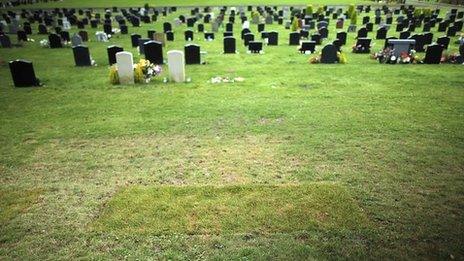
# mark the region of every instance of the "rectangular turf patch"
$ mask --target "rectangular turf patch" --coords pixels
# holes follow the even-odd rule
[[[98,219],[94,224],[94,228],[99,231],[122,233],[146,233],[160,235],[179,233],[184,234],[274,233],[299,231],[320,228],[356,229],[363,225],[367,219],[357,204],[343,187],[335,184],[319,183],[312,183],[303,185],[278,185],[274,186],[258,185],[216,187],[210,186],[185,186],[181,187],[167,186],[135,186],[126,188],[115,195],[108,203]]]
[[[0,189],[0,225],[4,226],[5,225],[17,216],[24,212],[35,203],[36,203],[42,191],[38,189],[32,189],[28,190],[20,189]]]

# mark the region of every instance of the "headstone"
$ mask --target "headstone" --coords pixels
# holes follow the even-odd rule
[[[112,45],[107,48],[107,52],[108,56],[109,65],[112,65],[116,63],[116,55],[118,52],[122,52],[124,51],[123,48],[118,46]]]
[[[48,30],[46,26],[43,24],[39,24],[38,28],[39,34],[48,34]]]
[[[12,46],[10,39],[8,35],[0,35],[0,43],[2,48],[11,48]]]
[[[71,38],[71,43],[72,47],[75,47],[79,45],[82,45],[82,41],[83,43],[82,39],[79,34],[74,34]]]
[[[91,61],[88,47],[80,45],[77,46],[72,48],[75,62],[76,66],[91,66]]]
[[[385,27],[381,27],[377,30],[376,39],[380,40],[378,39],[386,39],[387,33],[387,29]]]
[[[319,29],[319,33],[321,37],[321,39],[325,39],[328,38],[328,29],[325,27],[323,27]]]
[[[17,30],[17,36],[18,42],[22,41],[27,42],[28,38],[26,32],[23,30]]]
[[[163,29],[165,33],[169,31],[172,31],[172,26],[169,22],[165,22],[163,25]]]
[[[166,34],[161,32],[162,33],[155,33],[153,36],[154,41],[161,42],[163,47],[166,45]]]
[[[425,65],[426,64],[440,64],[441,59],[443,50],[443,46],[437,44],[433,44],[428,46],[426,52],[424,60]]]
[[[184,47],[185,58],[185,62],[187,65],[190,64],[199,64],[201,63],[200,52],[200,45],[190,44]]]
[[[408,39],[410,36],[410,32],[408,31],[404,31],[400,33],[400,37],[398,38],[403,39]]]
[[[248,45],[248,50],[252,53],[261,53],[263,45],[263,43],[261,42],[254,41],[250,41]]]
[[[170,80],[176,82],[185,82],[185,66],[184,55],[182,51],[174,50],[170,51],[169,50],[167,54],[168,56],[168,64]]]
[[[145,58],[151,62],[152,63],[160,65],[164,63],[163,58],[163,52],[162,43],[155,41],[149,41],[145,43],[144,44],[144,50]]]
[[[117,63],[119,80],[121,84],[133,84],[134,82],[134,74],[133,61],[133,57],[132,53],[128,52],[118,52],[120,53],[116,53],[116,59]]]
[[[392,39],[387,43],[392,46],[393,50],[395,56],[398,57],[402,54],[401,53],[409,53],[414,47],[416,43],[416,41],[412,39],[400,39],[394,40],[396,39]]]
[[[236,39],[233,37],[224,37],[223,42],[224,48],[224,52],[225,54],[236,53]]]
[[[306,52],[314,53],[315,51],[316,46],[316,42],[312,41],[302,41],[301,44],[301,46],[299,50],[302,53],[308,53]]]
[[[204,33],[204,36],[205,40],[210,41],[214,40],[214,33]]]
[[[144,50],[145,44],[146,43],[148,42],[152,40],[149,39],[147,38],[140,38],[138,41],[139,54],[144,55],[145,53],[145,48]]]
[[[96,32],[95,35],[96,37],[96,41],[99,42],[106,42],[108,41],[108,37],[106,33],[102,32]]]
[[[131,41],[132,47],[137,47],[139,46],[139,42],[138,42],[141,37],[141,35],[137,34],[132,34],[131,37]]]
[[[39,86],[40,84],[39,80],[36,78],[32,62],[24,60],[14,60],[16,61],[11,61],[9,62],[9,66],[12,77],[15,87],[26,87]]]
[[[448,49],[449,44],[450,42],[450,38],[446,36],[442,36],[437,39],[437,44],[441,45],[445,50]]]
[[[192,30],[186,30],[184,33],[185,41],[193,41],[194,34]]]
[[[248,46],[248,45],[250,41],[254,41],[254,35],[252,33],[248,33],[244,35],[244,45],[247,46]]]
[[[172,31],[168,31],[167,33],[166,31],[166,40],[169,41],[174,41],[174,33]]]
[[[300,34],[297,32],[293,32],[289,34],[289,45],[299,45],[300,43]]]
[[[316,45],[318,45],[322,44],[322,39],[320,34],[316,33],[312,35],[311,36],[311,41],[317,42],[316,43]]]
[[[364,27],[363,27],[359,29],[357,34],[357,38],[366,38],[368,34],[368,30]]]
[[[321,59],[321,63],[330,64],[334,63],[338,60],[337,53],[337,48],[332,44],[327,44],[322,50]]]
[[[49,35],[49,42],[50,48],[62,48],[62,46],[61,37],[58,35],[53,33]]]
[[[83,42],[87,42],[88,40],[88,33],[85,31],[79,31],[78,34],[81,38]]]
[[[424,45],[425,45],[424,40],[424,36],[421,34],[416,34],[408,38],[410,39],[414,39],[415,41],[415,48],[414,46],[415,51],[420,52],[425,52]]]
[[[278,32],[274,31],[272,31],[268,33],[268,45],[275,46],[279,45],[278,44]]]
[[[356,43],[356,47],[359,47],[356,53],[370,53],[370,49],[371,39],[369,38],[358,38]]]
[[[343,45],[345,45],[346,44],[347,34],[346,32],[338,32],[336,36],[336,38],[340,40],[340,44]]]

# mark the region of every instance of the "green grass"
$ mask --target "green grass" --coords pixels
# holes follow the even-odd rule
[[[113,86],[108,83],[106,46],[119,44],[139,58],[128,36],[117,36],[108,43],[94,42],[95,30],[87,29],[92,40],[88,45],[98,67],[75,68],[71,48],[56,50],[42,49],[38,43],[45,36],[33,35],[35,43],[26,43],[24,48],[0,49],[1,60],[25,58],[33,61],[36,73],[46,86],[39,88],[13,88],[7,64],[0,62],[0,187],[9,203],[0,216],[5,222],[0,229],[0,259],[291,259],[430,259],[463,258],[464,203],[464,90],[463,65],[382,65],[362,54],[351,54],[350,49],[354,42],[354,34],[349,34],[348,43],[343,49],[349,61],[344,65],[308,64],[309,56],[299,54],[294,47],[287,45],[289,32],[275,24],[265,29],[279,31],[279,47],[265,47],[265,55],[248,55],[238,39],[238,55],[222,55],[222,36],[211,42],[204,42],[196,32],[194,42],[200,44],[207,64],[187,66],[187,74],[193,81],[185,84],[163,84],[167,68],[160,78],[147,85]],[[210,205],[201,194],[202,189],[212,189],[225,207],[233,207],[234,197],[225,197],[224,191],[238,189],[245,199],[254,194],[269,195],[268,188],[296,186],[294,190],[276,189],[276,194],[270,193],[277,205],[302,194],[302,188],[324,186],[332,184],[326,193],[321,193],[321,203],[331,196],[348,201],[346,206],[336,200],[316,209],[333,208],[328,214],[343,213],[333,226],[320,225],[301,230],[304,225],[315,223],[313,208],[309,208],[308,223],[301,223],[296,219],[286,219],[287,225],[272,220],[273,230],[262,229],[257,218],[258,233],[252,223],[242,222],[240,228],[218,232],[212,229],[202,234],[188,234],[181,225],[172,230],[179,233],[157,233],[151,222],[159,217],[152,215],[146,218],[146,232],[122,233],[118,228],[92,229],[105,216],[114,218],[128,210],[123,208],[124,199],[140,198],[149,204],[173,202],[173,197],[160,202],[147,199],[160,188],[168,191],[188,191],[193,201],[181,201],[178,210],[188,212],[188,202],[196,201],[206,208]],[[344,229],[342,224],[353,219],[346,209],[351,206],[367,220],[358,219],[363,229]],[[129,30],[146,36],[147,29],[161,30],[164,20],[171,21],[186,9],[152,24]],[[175,28],[176,42],[168,42],[164,51],[184,48],[183,27]],[[207,81],[216,76],[245,77],[245,82],[230,84],[212,84]],[[254,210],[237,212],[238,220],[247,220]],[[335,23],[331,22],[328,43],[335,38]],[[134,217],[143,217],[154,208],[148,208],[142,212],[135,212]],[[268,204],[262,212],[277,215]],[[383,40],[375,41],[375,52],[383,46]],[[128,219],[134,231],[139,228],[133,219]],[[40,191],[40,196],[28,197],[30,191]],[[449,52],[457,52],[457,45],[452,42]],[[216,222],[234,221],[229,215]],[[303,204],[303,199],[298,197],[291,204]],[[237,23],[233,30],[238,38],[240,29]],[[200,228],[215,220],[205,219]]]
[[[2,189],[0,192],[0,225],[5,226],[15,218],[26,212],[38,199],[41,192],[39,189],[24,190],[24,189],[17,190],[9,189]]]
[[[298,186],[239,186],[218,188],[214,187],[130,187],[116,194],[107,205],[102,215],[97,222],[96,229],[100,231],[111,231],[127,234],[142,234],[161,235],[180,234],[195,235],[210,234],[218,235],[244,233],[256,233],[267,234],[296,232],[310,230],[319,227],[338,230],[359,228],[368,223],[361,210],[345,190],[339,186],[331,184],[311,184]]]
[[[134,7],[138,6],[141,7],[147,3],[151,6],[201,6],[208,5],[213,6],[236,5],[285,5],[283,4],[292,5],[305,5],[309,4],[318,5],[343,4],[364,3],[369,4],[374,2],[368,1],[336,0],[252,0],[244,2],[243,0],[229,0],[225,1],[213,0],[185,0],[181,1],[175,0],[160,0],[156,1],[140,0],[121,0],[103,1],[81,0],[65,0],[57,2],[40,3],[32,5],[25,5],[22,7],[39,7],[43,8],[68,7],[110,7],[114,6],[125,7]]]

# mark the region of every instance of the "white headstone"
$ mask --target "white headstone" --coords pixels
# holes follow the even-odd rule
[[[65,20],[67,21],[63,20],[63,30],[69,30],[71,29],[71,25],[69,21]]]
[[[250,25],[250,22],[249,21],[245,21],[242,25],[242,29],[249,29]]]
[[[176,82],[185,82],[185,68],[184,53],[181,51],[176,50],[172,50],[167,52],[168,59],[168,63],[170,80]]]
[[[118,70],[119,80],[121,84],[133,84],[134,82],[134,74],[133,61],[133,57],[132,53],[128,52],[118,52],[116,55],[116,59]]]

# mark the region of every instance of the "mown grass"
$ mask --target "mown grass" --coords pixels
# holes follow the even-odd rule
[[[339,186],[331,184],[313,184],[309,185],[271,186],[197,187],[130,187],[116,194],[110,201],[97,221],[96,226],[97,231],[113,231],[117,233],[134,234],[168,235],[172,234],[203,235],[221,235],[243,233],[255,233],[262,234],[285,233],[312,230],[317,227],[331,229],[357,229],[367,225],[367,220],[360,209],[346,191]]]
[[[289,32],[275,24],[265,29],[279,31],[279,47],[265,47],[265,55],[248,55],[238,39],[238,55],[223,55],[221,37],[212,42],[205,42],[197,32],[194,42],[201,45],[207,65],[187,66],[187,74],[193,81],[185,84],[163,84],[166,73],[148,85],[112,86],[108,83],[108,69],[105,47],[118,43],[138,57],[131,45],[129,36],[117,36],[108,43],[89,42],[90,51],[99,66],[90,68],[75,68],[71,48],[55,50],[41,48],[38,42],[45,36],[31,35],[36,41],[21,48],[0,51],[1,60],[25,58],[33,61],[37,76],[45,83],[43,88],[14,89],[6,63],[0,64],[0,182],[2,191],[16,191],[8,197],[14,202],[35,189],[40,190],[40,200],[32,200],[0,228],[0,256],[4,259],[73,259],[77,258],[110,259],[136,258],[141,259],[240,259],[344,259],[430,259],[463,258],[464,134],[463,130],[464,100],[462,65],[416,65],[394,66],[380,65],[366,55],[350,54],[350,48],[354,43],[354,34],[350,34],[344,51],[348,57],[347,65],[310,65],[308,56],[297,53],[296,48],[287,45]],[[162,235],[154,233],[121,233],[116,229],[91,230],[102,213],[111,213],[107,205],[119,199],[148,195],[131,188],[135,185],[150,191],[161,186],[170,186],[195,193],[202,186],[249,189],[250,193],[261,186],[316,186],[320,183],[330,183],[346,192],[367,219],[362,225],[372,224],[360,230],[314,227],[310,230],[258,233],[246,226],[237,233],[190,235],[185,233]],[[162,30],[162,23],[189,11],[182,9],[156,23],[129,29],[145,36],[148,29]],[[245,77],[244,83],[210,85],[208,80],[216,76]],[[183,27],[175,28],[176,42],[168,42],[164,51],[184,48]],[[335,25],[331,22],[328,43],[335,38]],[[380,50],[384,40],[378,40],[372,50]],[[238,211],[238,218],[247,218],[249,213]],[[234,33],[239,38],[239,24],[235,24]],[[451,44],[449,52],[456,52],[457,45]],[[92,37],[95,30],[87,29]]]

